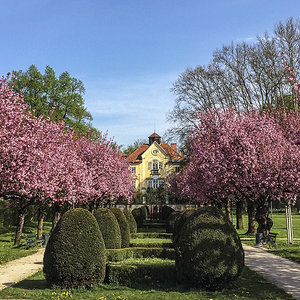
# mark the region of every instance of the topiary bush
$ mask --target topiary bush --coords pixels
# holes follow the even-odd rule
[[[120,249],[121,247],[121,233],[119,225],[117,220],[113,212],[107,208],[100,208],[95,211],[94,215],[97,221],[105,243],[106,249]]]
[[[148,216],[148,210],[146,206],[142,206],[138,208],[142,211],[144,220],[146,220]]]
[[[171,213],[168,218],[166,224],[166,232],[169,233],[173,233],[176,220],[180,217],[181,213],[177,211],[175,211]]]
[[[105,276],[106,262],[106,254],[105,245],[97,222],[95,218],[88,210],[77,208],[66,212],[61,218],[51,235],[45,250],[44,259],[44,275],[49,285],[57,285],[61,287],[70,287],[90,286],[95,283],[103,282]]]
[[[128,222],[130,230],[130,233],[133,234],[137,233],[137,224],[135,220],[135,219],[130,211],[125,209],[124,211],[123,209],[123,212]]]
[[[244,264],[244,252],[238,235],[233,226],[227,219],[220,209],[213,207],[201,207],[193,212],[185,222],[180,230],[175,248],[175,257],[177,276],[178,280],[193,286],[203,288],[209,290],[217,290],[229,285],[238,278],[242,271]]]
[[[142,227],[144,220],[144,215],[142,210],[138,208],[136,208],[132,210],[132,214],[137,224],[138,229],[139,228]]]
[[[185,210],[180,212],[176,217],[174,221],[173,228],[173,237],[172,239],[174,244],[176,243],[178,235],[182,227],[186,221],[190,216],[191,215],[195,212],[195,209],[187,209]]]
[[[162,220],[167,220],[170,214],[175,211],[174,209],[170,207],[165,205],[165,206],[162,207]]]
[[[128,222],[123,212],[119,208],[113,207],[114,208],[110,208],[110,209],[114,214],[118,222],[120,228],[121,236],[121,248],[125,248],[129,247],[130,243],[130,230]]]

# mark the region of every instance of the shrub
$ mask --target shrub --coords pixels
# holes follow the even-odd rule
[[[107,249],[106,252],[108,261],[112,261],[114,262],[118,261],[122,261],[129,258],[155,258],[153,257],[165,259],[175,260],[175,252],[173,248],[150,247],[129,247],[131,248],[113,249]]]
[[[167,220],[166,227],[166,232],[169,233],[173,233],[176,220],[180,215],[181,213],[177,211],[173,211],[175,212],[172,212],[169,216]]]
[[[193,212],[183,225],[179,233],[175,249],[175,255],[177,275],[178,280],[183,281],[193,286],[213,290],[222,288],[233,282],[240,275],[244,265],[244,252],[238,235],[233,226],[226,218],[222,211],[215,207],[201,207]]]
[[[134,217],[133,217],[132,213],[128,210],[123,210],[123,212],[128,222],[130,230],[130,233],[133,234],[137,233],[137,224]]]
[[[173,240],[174,244],[176,244],[177,238],[180,231],[187,219],[194,213],[196,209],[187,209],[183,211],[182,211],[176,216],[173,229]]]
[[[175,211],[174,209],[168,206],[163,206],[162,209],[162,220],[167,220],[170,214]]]
[[[136,208],[132,210],[132,214],[137,224],[138,229],[139,228],[142,227],[144,220],[144,216],[142,210],[138,208]]]
[[[107,275],[105,281],[107,283],[112,283],[125,285],[130,287],[134,287],[138,285],[146,285],[147,287],[155,285],[168,284],[172,284],[176,279],[176,274],[175,270],[174,261],[157,259],[129,259],[127,260],[121,262],[123,263],[108,263],[107,268]]]
[[[110,209],[114,214],[118,222],[120,228],[121,236],[121,246],[122,248],[126,248],[129,247],[130,243],[130,230],[128,222],[123,212],[119,208],[113,207],[114,208],[110,208]]]
[[[121,248],[121,233],[119,225],[117,220],[113,212],[107,208],[100,208],[96,210],[94,215],[97,221],[105,243],[106,249],[117,249]]]
[[[46,248],[44,256],[44,270],[45,277],[49,285],[57,285],[61,287],[70,287],[89,286],[95,283],[102,282],[105,276],[106,259],[105,246],[97,221],[91,213],[84,209],[78,208],[67,211],[61,218],[51,235]]]
[[[148,216],[148,207],[144,206],[142,206],[138,208],[142,211],[144,220],[146,220]]]

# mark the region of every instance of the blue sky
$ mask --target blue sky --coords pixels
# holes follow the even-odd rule
[[[31,64],[35,64],[42,73],[48,64],[56,71],[57,76],[64,71],[68,71],[71,75],[83,81],[86,89],[85,102],[94,119],[92,125],[111,136],[119,145],[128,145],[138,139],[147,138],[155,129],[162,137],[171,124],[167,123],[166,116],[173,106],[175,96],[169,91],[173,83],[186,68],[209,64],[214,50],[232,42],[249,41],[254,40],[257,35],[263,35],[266,31],[271,33],[275,24],[280,21],[285,21],[290,17],[299,18],[300,8],[299,0],[173,0],[8,0],[0,0],[1,13],[0,22],[1,29],[0,64],[1,76],[12,70],[27,70]]]

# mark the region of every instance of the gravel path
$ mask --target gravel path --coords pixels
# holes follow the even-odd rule
[[[277,286],[293,296],[296,299],[300,299],[300,264],[297,263],[270,253],[268,251],[258,247],[254,247],[246,245],[243,246],[245,253],[245,265],[247,266],[252,270],[260,274],[267,280],[273,283]]]
[[[22,280],[37,272],[42,269],[43,265],[43,257],[45,249],[40,248],[37,253],[24,257],[14,260],[4,264],[0,265],[0,290],[13,285]]]

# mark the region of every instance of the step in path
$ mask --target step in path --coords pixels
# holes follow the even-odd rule
[[[259,248],[246,245],[243,245],[245,253],[245,264],[252,270],[260,274],[267,280],[273,283],[290,294],[292,294],[295,299],[300,299],[300,265],[296,263],[272,254],[266,250]],[[32,275],[42,269],[44,250],[42,247],[38,252],[29,256],[17,259],[2,265],[0,265],[0,290],[13,285],[22,280]]]
[[[268,252],[269,251],[258,247],[249,246],[242,244],[245,252],[245,264],[247,267],[263,276],[265,279],[273,283],[277,286],[293,296],[296,299],[300,299],[300,264],[291,261],[287,259],[280,257]]]
[[[43,265],[43,258],[45,249],[41,248],[35,253],[31,255],[14,260],[4,264],[0,265],[0,290],[13,285],[20,281],[21,281],[37,272],[42,269]]]

